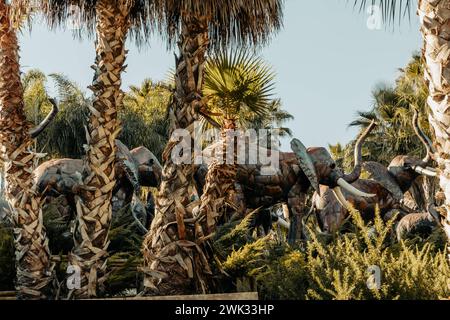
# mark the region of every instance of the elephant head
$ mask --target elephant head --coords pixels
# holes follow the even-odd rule
[[[161,174],[161,167],[157,159],[149,150],[144,147],[140,147],[130,151],[120,140],[116,140],[116,173],[117,181],[114,193],[120,190],[124,191],[128,198],[132,197],[133,193],[138,192],[141,186],[158,187]],[[78,194],[84,187],[83,180],[88,175],[88,171],[81,159],[67,159],[53,159],[43,163],[34,171],[34,180],[38,187],[39,192],[52,196],[57,195],[71,195]]]
[[[421,129],[418,123],[418,112],[414,108],[414,115],[412,121],[414,130],[416,134],[425,147],[427,155],[422,159],[413,156],[403,155],[396,156],[391,162],[387,168],[381,164],[376,162],[368,162],[364,163],[364,169],[370,173],[372,178],[382,184],[386,189],[392,193],[397,200],[403,199],[403,194],[410,189],[415,179],[422,175],[436,177],[438,173],[436,169],[430,166],[434,153],[435,152],[431,142]]]
[[[162,171],[162,167],[155,155],[145,147],[141,146],[130,151],[120,140],[116,140],[117,151],[116,162],[117,175],[120,177],[124,177],[133,187],[137,192],[141,186],[150,187],[158,187],[161,180]]]
[[[162,167],[159,161],[155,155],[151,151],[146,148],[141,146],[130,151],[138,167],[139,182],[141,186],[154,187],[158,187],[161,181],[162,175]]]
[[[320,190],[319,185],[323,185],[329,187],[339,201],[348,208],[348,204],[341,190],[343,188],[352,194],[362,197],[372,197],[375,195],[362,192],[350,184],[358,179],[361,173],[361,164],[362,160],[361,151],[361,146],[365,139],[376,125],[373,121],[370,125],[357,141],[355,147],[355,162],[354,167],[351,173],[347,174],[337,167],[335,162],[329,153],[325,148],[319,147],[306,149],[299,140],[295,139],[291,142],[291,147],[298,159],[301,168],[303,172],[316,192],[320,195]]]

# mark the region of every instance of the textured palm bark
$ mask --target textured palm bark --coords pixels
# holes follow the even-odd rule
[[[435,132],[435,144],[437,152],[436,159],[440,169],[440,185],[445,195],[445,212],[442,213],[447,216],[443,219],[443,226],[450,243],[450,31],[449,27],[450,23],[450,0],[420,0],[418,12],[421,22],[421,30],[424,40],[423,54],[426,62],[425,69],[425,78],[429,87],[429,91],[428,104],[431,109],[429,120]],[[450,259],[450,245],[449,247],[449,261]]]
[[[93,107],[90,108],[91,115],[88,131],[88,148],[86,160],[86,167],[90,173],[83,182],[88,188],[77,201],[77,228],[74,236],[75,240],[75,246],[69,257],[69,263],[74,266],[78,266],[81,272],[81,288],[71,291],[69,297],[73,295],[78,298],[96,297],[102,290],[102,285],[106,279],[106,263],[108,242],[108,235],[112,213],[111,201],[112,197],[112,192],[116,182],[115,166],[116,150],[115,140],[120,130],[120,126],[117,116],[117,110],[122,105],[123,93],[120,88],[121,84],[121,74],[125,67],[124,63],[126,58],[125,42],[130,25],[129,16],[132,1],[122,0],[117,1],[99,0],[96,5],[97,24],[96,63],[93,67],[95,73],[93,84],[90,88],[94,95]]]
[[[199,204],[194,175],[196,169],[194,164],[175,164],[172,158],[172,153],[179,140],[171,137],[163,154],[164,164],[161,187],[156,204],[156,213],[150,230],[143,243],[144,267],[144,285],[149,294],[172,295],[208,291],[205,275],[209,274],[210,270],[203,251],[196,241],[202,237],[205,222],[194,219],[192,210]],[[190,17],[184,16],[180,38],[178,44],[180,57],[176,57],[176,70],[175,74],[176,88],[169,112],[171,117],[172,131],[176,129],[187,129],[192,135],[194,128],[194,121],[198,119],[197,111],[204,105],[202,94],[204,67],[208,45],[208,21],[206,17]],[[192,152],[188,157],[194,158]]]
[[[225,119],[223,128],[221,134],[221,143],[222,151],[219,156],[221,159],[214,160],[210,165],[205,180],[205,184],[201,198],[201,205],[197,216],[202,219],[206,219],[207,234],[213,233],[218,223],[227,221],[235,213],[242,215],[246,214],[242,190],[236,185],[238,172],[237,155],[237,145],[235,137],[236,127],[236,123],[235,119]]]
[[[17,275],[16,288],[19,298],[26,299],[42,299],[47,297],[48,286],[52,279],[53,271],[47,239],[43,223],[41,206],[42,202],[33,183],[32,171],[38,162],[40,155],[33,152],[33,141],[29,133],[30,125],[24,114],[23,90],[20,77],[19,52],[17,37],[10,24],[9,15],[9,8],[3,0],[0,3],[0,137],[1,159],[4,163],[6,183],[6,196],[13,210],[12,215],[15,226],[15,242]]]

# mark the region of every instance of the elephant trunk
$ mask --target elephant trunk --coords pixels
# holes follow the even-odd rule
[[[375,194],[369,194],[357,189],[352,185],[347,182],[344,179],[340,178],[342,179],[338,179],[337,183],[339,187],[341,187],[355,196],[362,197],[370,198],[375,196]]]
[[[52,105],[52,109],[48,115],[46,117],[37,127],[30,129],[29,133],[31,137],[33,139],[38,137],[46,128],[56,116],[59,110],[55,100],[53,99],[49,99],[49,100]]]
[[[363,133],[358,139],[355,144],[354,155],[354,167],[351,173],[346,175],[345,174],[343,178],[347,183],[352,183],[358,179],[361,173],[362,165],[362,145],[367,137],[374,128],[375,128],[376,124],[374,119]]]
[[[425,157],[422,161],[427,164],[429,163],[432,158],[432,156],[435,152],[434,148],[430,140],[420,127],[418,120],[418,112],[416,108],[413,108],[414,115],[413,116],[413,126],[415,133],[418,137],[425,147],[427,154]]]

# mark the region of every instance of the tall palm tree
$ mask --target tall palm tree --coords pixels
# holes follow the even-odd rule
[[[448,36],[447,27],[450,20],[450,13],[448,1],[438,0],[419,0],[417,13],[420,19],[421,26],[420,30],[424,41],[424,45],[422,49],[425,70],[424,77],[429,90],[427,102],[430,109],[429,120],[434,132],[434,143],[436,150],[434,157],[440,169],[440,186],[445,196],[445,204],[441,213],[443,214],[442,224],[450,245],[450,180],[450,166],[447,161],[450,157],[450,47],[450,40]],[[363,7],[369,3],[379,5],[386,19],[392,19],[400,12],[406,12],[411,7],[413,2],[411,0],[401,1],[369,0],[355,0],[355,4],[359,3]],[[449,261],[450,259],[450,246],[449,247]]]
[[[19,298],[39,299],[46,297],[46,288],[52,279],[53,271],[48,244],[42,218],[41,199],[36,193],[36,189],[33,183],[32,171],[41,156],[33,151],[33,142],[30,122],[27,121],[24,108],[24,94],[20,76],[19,53],[19,47],[15,30],[10,19],[10,7],[2,0],[0,4],[0,144],[2,161],[5,167],[6,191],[6,197],[13,209],[13,220],[16,227],[15,236],[17,278],[16,285]]]
[[[175,79],[175,92],[169,112],[172,122],[171,131],[178,128],[186,129],[193,133],[194,121],[199,119],[199,114],[204,113],[206,103],[202,93],[206,56],[208,49],[224,48],[228,45],[263,44],[269,40],[272,33],[282,26],[282,0],[183,0],[177,1],[153,0],[154,11],[159,13],[158,21],[162,32],[168,39],[177,41],[179,53],[176,58]],[[192,164],[177,164],[171,159],[171,155],[179,139],[170,139],[163,154],[164,165],[163,176],[156,208],[156,214],[150,231],[143,243],[145,283],[147,289],[153,293],[165,295],[209,290],[205,281],[210,270],[202,250],[197,243],[203,234],[204,222],[193,219],[193,210],[198,204],[198,194],[193,177],[196,167]],[[186,158],[193,159],[192,153]]]
[[[120,131],[120,125],[118,119],[118,110],[122,105],[123,94],[120,89],[121,83],[121,75],[125,67],[126,50],[125,43],[130,29],[138,30],[136,35],[143,34],[148,35],[149,29],[148,12],[145,8],[147,1],[122,0],[72,1],[48,0],[42,2],[41,7],[51,26],[56,26],[70,20],[74,4],[80,8],[79,24],[90,33],[95,27],[96,43],[96,54],[93,84],[89,87],[93,92],[93,104],[90,108],[90,119],[87,131],[87,137],[88,143],[86,161],[86,166],[90,173],[85,180],[86,189],[82,197],[78,201],[78,213],[77,230],[75,234],[75,246],[69,257],[69,263],[80,268],[81,272],[81,288],[73,291],[75,297],[83,298],[96,296],[106,278],[106,263],[108,240],[108,232],[112,216],[111,205],[112,191],[115,185],[115,175],[114,166],[116,149],[115,140]]]
[[[445,209],[442,213],[445,218],[442,222],[447,237],[450,244],[450,165],[448,165],[448,160],[450,156],[450,57],[448,53],[450,50],[450,40],[447,35],[447,26],[450,20],[449,4],[445,1],[440,1],[420,0],[418,12],[421,23],[421,30],[424,40],[423,54],[425,61],[425,77],[429,90],[429,95],[427,101],[431,111],[429,118],[430,123],[433,128],[435,139],[434,143],[436,150],[435,159],[440,169],[440,186],[445,196]],[[450,246],[449,244],[448,248],[449,252],[448,257],[450,262]]]

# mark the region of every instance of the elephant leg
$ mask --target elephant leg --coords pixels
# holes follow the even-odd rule
[[[288,206],[290,215],[291,225],[289,232],[288,243],[292,244],[303,239],[302,225],[303,209],[304,211],[306,197],[302,190],[300,185],[297,184],[293,186],[288,195]]]
[[[250,224],[251,231],[252,230],[256,230],[258,237],[261,237],[267,235],[270,231],[272,223],[272,221],[271,212],[269,208],[265,208],[267,209],[263,209],[254,216]]]
[[[146,218],[146,228],[149,229],[155,215],[155,200],[152,192],[148,192],[146,202],[146,213],[147,217]]]

